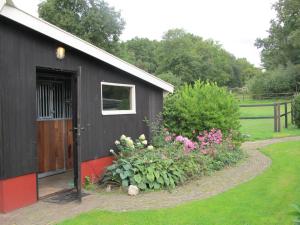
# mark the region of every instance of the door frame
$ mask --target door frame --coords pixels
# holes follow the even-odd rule
[[[81,141],[81,133],[84,129],[80,126],[81,116],[81,66],[76,70],[67,70],[54,68],[42,67],[37,66],[35,71],[36,75],[35,83],[38,79],[37,74],[41,72],[53,73],[55,75],[63,74],[71,77],[71,81],[72,103],[72,121],[73,143],[73,166],[74,186],[77,192],[79,201],[81,201],[81,145],[80,147]],[[39,199],[39,187],[38,183],[39,175],[37,170],[37,198]],[[38,165],[39,161],[38,156],[38,150],[36,147],[37,161],[37,169],[38,171]],[[60,171],[57,173],[61,173],[65,171]]]

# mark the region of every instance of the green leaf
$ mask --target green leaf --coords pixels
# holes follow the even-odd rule
[[[149,183],[149,188],[152,189],[154,188],[154,183]]]
[[[128,187],[129,185],[129,181],[127,180],[122,180],[122,186],[124,187]]]
[[[154,189],[158,190],[159,188],[160,190],[160,184],[156,183],[154,183]]]
[[[166,176],[164,176],[164,181],[167,186],[171,185],[170,184],[170,181],[168,177]]]
[[[164,181],[162,177],[159,177],[157,180],[158,183],[163,184],[164,184]]]
[[[123,180],[128,177],[127,174],[122,172],[121,174],[120,172],[120,176],[122,180]]]
[[[154,172],[154,168],[152,167],[148,167],[147,169],[149,173],[153,173]]]
[[[157,180],[160,176],[160,173],[158,171],[154,171],[154,174]]]
[[[155,177],[153,173],[148,173],[146,177],[147,177],[147,181],[148,179],[151,183],[152,182],[155,180]]]
[[[141,175],[140,174],[136,174],[135,176],[134,174],[134,179],[139,185],[141,183],[142,179]]]
[[[142,183],[138,184],[138,187],[142,190],[146,190],[147,188],[146,184],[145,183]]]
[[[130,164],[127,164],[123,165],[123,168],[126,170],[130,170],[131,169],[131,165]]]

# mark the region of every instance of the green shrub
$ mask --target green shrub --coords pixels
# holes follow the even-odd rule
[[[300,80],[300,75],[299,68],[300,70],[300,65],[289,64],[285,67],[279,67],[271,71],[268,71],[260,75],[254,77],[248,81],[247,85],[250,92],[253,96],[253,98],[277,97],[284,96],[283,93],[293,93],[297,89],[297,85]]]
[[[163,125],[163,121],[161,113],[160,113],[151,121],[150,121],[147,119],[145,119],[145,121],[150,130],[151,136],[152,134],[152,138],[151,142],[153,146],[158,148],[160,147],[164,147],[166,144],[165,140],[166,132],[166,131]]]
[[[208,83],[197,81],[193,85],[187,84],[180,88],[172,94],[167,97],[165,101],[163,114],[165,125],[172,132],[183,135],[187,137],[191,137],[192,131],[199,131],[210,130],[213,128],[221,129],[226,136],[231,130],[238,130],[240,126],[239,117],[239,106],[233,95],[228,92],[225,88],[220,88],[214,83]]]
[[[135,142],[129,137],[122,135],[120,140],[114,141],[119,151],[118,154],[111,150],[112,152],[117,158],[113,165],[109,166],[103,178],[100,182],[104,184],[110,184],[124,187],[125,188],[131,185],[137,185],[141,190],[160,189],[164,188],[169,189],[174,187],[185,180],[185,176],[184,171],[173,158],[158,149],[154,149],[152,145],[147,146],[148,142],[145,138],[145,135],[141,135]]]
[[[222,169],[227,166],[233,165],[243,158],[243,153],[232,140],[232,135],[227,135],[229,136],[220,143],[221,138],[201,147],[201,142],[197,141],[194,142],[182,136],[170,136],[167,130],[158,129],[161,136],[160,147],[156,148],[152,146],[146,146],[145,137],[143,134],[134,143],[131,138],[123,135],[115,143],[119,151],[117,154],[112,149],[111,152],[117,157],[112,166],[109,166],[103,178],[100,182],[101,184],[119,186],[126,188],[130,185],[136,185],[142,190],[171,189],[185,181],[208,174],[213,171]],[[187,149],[187,144],[193,142],[193,148]],[[216,130],[217,135],[222,133]],[[179,137],[185,142],[179,141]],[[212,134],[211,132],[206,135]]]
[[[107,171],[102,181],[104,183],[116,184],[121,186],[125,188],[131,185],[137,185],[141,190],[160,189],[165,188],[169,189],[174,187],[184,181],[184,171],[175,163],[173,159],[165,158],[163,155],[156,151],[151,151],[146,149],[126,158],[121,158],[116,161],[113,165],[107,168]]]
[[[224,145],[220,145],[218,149],[215,156],[211,163],[211,170],[220,170],[225,167],[234,165],[242,159],[244,158],[244,153],[242,150],[238,149],[236,149],[229,151],[228,150]]]
[[[293,115],[295,124],[299,129],[300,127],[300,95],[299,95],[295,96],[295,97],[292,104],[293,104]]]

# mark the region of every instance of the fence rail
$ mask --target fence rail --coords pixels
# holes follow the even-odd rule
[[[243,101],[247,99],[256,99],[260,100],[277,99],[283,99],[290,100],[297,92],[276,93],[264,93],[258,94],[246,92],[245,91],[237,92],[233,90],[230,90],[231,92],[235,94],[236,98],[239,99],[243,100]]]
[[[268,104],[250,104],[244,105],[246,104],[238,105],[242,108],[247,108],[266,107],[273,107],[274,111],[273,114],[274,112],[273,116],[267,116],[247,117],[240,117],[240,119],[245,119],[249,120],[254,119],[274,119],[274,132],[280,132],[281,130],[281,117],[283,117],[284,115],[285,119],[284,122],[285,128],[288,128],[288,116],[290,113],[292,118],[292,122],[294,121],[293,116],[293,105],[291,101],[287,101],[287,102],[274,103]],[[281,106],[284,105],[284,112],[285,113],[281,114]],[[291,104],[291,111],[288,111],[288,104]]]

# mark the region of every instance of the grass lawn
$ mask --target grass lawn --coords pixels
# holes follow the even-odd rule
[[[246,120],[241,120],[241,132],[250,136],[247,140],[257,140],[268,139],[278,137],[282,137],[300,135],[300,129],[298,129],[291,124],[291,117],[289,113],[289,128],[285,129],[284,126],[284,117],[281,118],[281,132],[279,133],[274,132],[274,119],[268,119]],[[248,116],[274,116],[274,110],[272,106],[270,107],[244,108],[241,108],[241,116],[247,117]],[[247,100],[239,102],[242,104],[264,104],[278,102],[284,102],[284,100]],[[282,104],[281,109],[281,114],[285,113],[284,112],[284,107]],[[288,106],[288,111],[290,111],[290,103]]]
[[[200,201],[196,201],[171,208],[157,210],[126,212],[121,213],[107,212],[96,210],[89,213],[83,214],[73,219],[61,223],[61,225],[145,225],[292,225],[294,220],[292,213],[294,209],[290,206],[294,203],[300,202],[300,178],[299,174],[300,168],[300,142],[287,142],[269,146],[262,151],[272,159],[272,163],[271,167],[261,175],[252,180],[224,193],[208,199]]]

